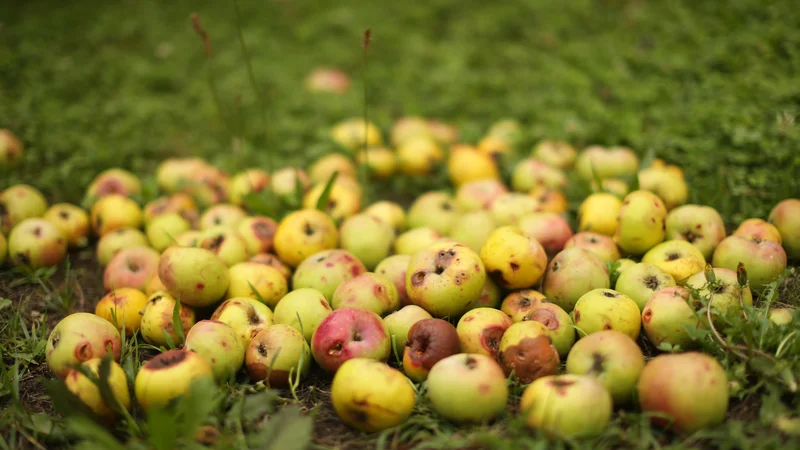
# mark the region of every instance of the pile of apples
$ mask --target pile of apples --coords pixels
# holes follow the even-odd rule
[[[0,194],[1,223],[8,242],[0,234],[0,260],[36,268],[60,264],[70,247],[84,247],[97,237],[96,253],[108,294],[97,302],[95,312],[70,314],[51,331],[45,355],[52,373],[100,416],[113,420],[115,409],[104,403],[95,383],[74,367],[82,363],[96,374],[102,357],[120,358],[123,338],[140,339],[164,351],[139,367],[134,382],[135,401],[146,411],[189,393],[192,382],[206,377],[224,383],[243,376],[279,389],[297,385],[315,364],[332,375],[332,405],[345,423],[370,433],[400,425],[411,416],[419,395],[425,395],[437,413],[456,424],[492,421],[509,407],[509,376],[526,386],[518,410],[529,426],[562,437],[597,435],[609,424],[614,408],[628,407],[655,414],[654,423],[688,433],[724,421],[729,397],[727,373],[714,357],[701,353],[689,330],[719,324],[737,314],[786,269],[787,257],[800,258],[800,199],[788,199],[775,206],[767,220],[748,218],[728,237],[719,213],[708,206],[686,205],[688,188],[681,169],[657,159],[646,169],[630,148],[592,146],[580,152],[562,141],[540,141],[526,158],[508,163],[519,140],[519,124],[512,120],[498,121],[475,146],[460,142],[457,129],[441,122],[408,116],[393,123],[388,144],[377,125],[353,118],[334,125],[330,135],[344,150],[321,157],[306,170],[290,167],[270,173],[255,167],[231,176],[200,158],[167,159],[158,166],[156,177],[163,196],[140,207],[141,180],[121,168],[100,173],[87,189],[91,211],[69,204],[48,205],[41,193],[29,185],[11,186]],[[357,180],[358,163],[366,165],[372,177],[425,177],[445,163],[453,187],[420,195],[408,208],[385,200],[362,207],[363,188]],[[278,218],[248,215],[244,198],[271,191],[278,198],[302,197],[303,207]],[[595,191],[581,202],[574,232],[570,225],[564,192],[571,172]],[[108,381],[123,408],[131,407],[128,379],[114,361]],[[791,309],[769,311],[773,326],[785,326],[794,319]],[[664,353],[647,361],[637,342],[642,331],[651,345]],[[501,182],[502,164],[511,164],[510,187]],[[701,315],[698,295],[706,300],[710,313]],[[386,364],[394,353],[401,370]],[[631,179],[637,179],[639,188],[628,192]],[[316,205],[326,190],[327,205]]]

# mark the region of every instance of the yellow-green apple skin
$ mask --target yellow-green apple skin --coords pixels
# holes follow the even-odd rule
[[[371,272],[367,272],[340,284],[335,291],[330,304],[334,310],[345,307],[362,309],[370,311],[382,316],[398,310],[400,306],[397,290],[393,282],[387,278]]]
[[[254,217],[248,217],[240,221],[236,227],[236,231],[243,240],[245,244],[248,256],[252,257],[256,255],[269,252],[273,249],[274,237],[277,228],[277,224],[273,219],[263,216],[256,216]]]
[[[393,229],[397,235],[401,234],[407,227],[406,213],[402,206],[396,203],[388,201],[379,201],[372,204],[363,210],[363,214],[379,219],[389,224]]]
[[[166,335],[169,335],[172,340],[174,345],[181,345],[183,341],[174,328],[174,322],[173,317],[176,299],[166,292],[161,291],[154,294],[150,297],[143,311],[140,330],[141,334],[145,341],[151,344],[159,346],[168,346]],[[195,313],[192,308],[181,303],[179,309],[179,317],[182,329],[182,333],[184,338],[195,322]]]
[[[114,255],[123,249],[137,247],[149,247],[149,242],[145,234],[141,231],[137,229],[127,228],[120,228],[101,237],[97,244],[96,254],[98,262],[101,266],[107,266]]]
[[[251,341],[246,350],[245,362],[248,374],[253,381],[267,381],[269,386],[275,388],[287,387],[292,379],[303,378],[307,375],[311,365],[312,357],[308,343],[300,332],[294,328],[284,324],[275,324],[259,332]]]
[[[184,350],[195,352],[204,358],[211,366],[213,375],[218,382],[224,382],[228,380],[239,371],[243,364],[245,355],[245,350],[239,336],[233,328],[223,322],[210,320],[201,320],[192,326],[186,336]]]
[[[617,260],[620,258],[619,250],[612,238],[604,235],[592,232],[584,231],[574,235],[564,244],[564,249],[575,248],[583,248],[592,252],[598,256],[607,264]]]
[[[542,140],[536,144],[532,150],[531,155],[535,158],[553,167],[563,170],[571,169],[575,162],[577,156],[577,152],[574,147],[565,141],[553,140]]]
[[[494,220],[489,212],[483,211],[475,211],[464,214],[454,225],[450,233],[451,238],[464,243],[475,252],[479,253],[486,242],[496,227]]]
[[[537,305],[527,312],[522,321],[535,321],[544,325],[553,345],[557,350],[562,361],[566,358],[576,339],[576,334],[572,318],[564,310],[554,303],[542,302]]]
[[[289,214],[281,220],[276,231],[274,244],[276,252],[283,262],[292,267],[296,267],[308,257],[321,251],[336,248],[338,241],[338,232],[335,224],[331,218],[323,212],[313,209],[303,209]]]
[[[605,330],[615,330],[625,334],[634,340],[638,338],[641,327],[641,313],[635,301],[622,293],[609,289],[595,289],[583,295],[576,304],[572,314],[574,323],[582,337]]]
[[[229,270],[225,263],[210,251],[200,248],[192,248],[170,247],[162,254],[159,264],[159,277],[170,294],[180,299],[183,304],[194,307],[203,307],[212,305],[221,299],[227,291],[230,280]]]
[[[770,211],[769,222],[777,228],[782,238],[782,244],[789,258],[796,259],[800,258],[800,199],[792,198],[781,201]]]
[[[230,185],[229,199],[231,203],[237,206],[241,206],[245,203],[245,199],[248,195],[260,193],[269,186],[270,176],[268,172],[261,169],[252,168],[238,173],[232,177]]]
[[[227,324],[233,328],[241,340],[244,349],[246,349],[252,338],[262,330],[273,325],[274,321],[274,316],[272,311],[264,304],[252,298],[231,298],[220,304],[211,316],[211,320],[219,321]]]
[[[202,231],[213,227],[224,226],[235,229],[239,223],[247,217],[246,212],[237,206],[223,203],[214,205],[204,211],[199,218],[199,227]]]
[[[249,297],[262,301],[273,310],[288,291],[288,284],[286,278],[276,268],[253,262],[243,262],[234,265],[229,270],[229,281],[226,298]]]
[[[68,389],[96,414],[105,420],[113,421],[116,417],[115,407],[107,404],[103,398],[97,385],[76,369],[71,369],[65,378],[65,383]],[[117,362],[111,360],[108,376],[106,380],[111,391],[121,407],[130,410],[131,399],[125,372]],[[99,368],[103,358],[94,358],[80,364],[99,377]]]
[[[399,371],[381,362],[363,358],[354,358],[344,363],[334,377],[331,388],[332,402],[337,415],[348,425],[364,432],[373,433],[401,425],[410,417],[416,402],[415,392],[409,380]]]
[[[545,296],[538,291],[531,289],[526,289],[515,291],[506,296],[501,305],[500,310],[512,318],[514,323],[522,321],[528,312],[544,301],[547,301]]]
[[[110,168],[97,175],[91,183],[87,190],[87,197],[91,199],[95,199],[113,194],[117,194],[127,196],[136,196],[141,194],[141,183],[136,175],[126,170],[119,168]]]
[[[401,349],[408,338],[408,334],[411,327],[418,321],[433,318],[430,314],[421,307],[414,305],[407,305],[399,310],[386,316],[383,321],[388,331],[390,336],[393,340],[393,348]]]
[[[59,203],[53,205],[46,211],[42,217],[55,225],[62,233],[66,237],[71,248],[78,248],[85,247],[88,243],[88,237],[90,230],[89,221],[89,217],[86,211],[75,205],[67,203]]]
[[[536,199],[526,194],[514,192],[502,194],[492,201],[489,210],[497,226],[516,226],[522,218],[534,213],[539,212],[539,205]]]
[[[685,285],[689,288],[698,290],[699,295],[710,300],[709,306],[711,309],[712,317],[734,315],[739,315],[743,314],[742,305],[749,307],[753,305],[753,296],[750,287],[739,285],[737,273],[732,270],[723,268],[714,268],[713,271],[715,279],[713,283],[709,283],[704,270],[687,279]],[[722,323],[715,320],[715,323]]]
[[[41,192],[32,186],[24,184],[20,184],[11,186],[0,192],[0,232],[7,234],[19,223],[28,218],[37,218],[43,216],[47,210],[48,206],[47,200]]]
[[[615,195],[603,192],[590,194],[581,204],[578,211],[578,231],[589,231],[608,236],[613,236],[618,225],[618,218],[619,212],[622,206],[622,201]]]
[[[427,377],[427,396],[433,407],[441,416],[455,423],[485,423],[499,416],[506,407],[509,393],[505,375],[502,368],[493,358],[480,354],[459,353],[441,360],[432,367]]]
[[[667,346],[671,349],[687,350],[696,347],[697,343],[691,336],[686,328],[701,328],[705,326],[691,305],[691,294],[688,289],[678,286],[663,288],[653,294],[642,310],[642,323],[644,331],[651,343],[658,348],[663,348]]]
[[[643,262],[641,263],[635,263],[620,274],[616,281],[615,290],[626,295],[635,301],[641,311],[654,293],[664,288],[676,286],[676,281],[672,276],[655,265]]]
[[[598,380],[589,376],[565,374],[540,378],[526,387],[520,401],[520,410],[528,427],[542,431],[546,436],[565,438],[592,437],[601,434],[609,424],[613,410],[613,402],[611,396]]]
[[[8,236],[8,252],[12,263],[17,266],[24,266],[33,269],[44,267],[50,267],[60,264],[66,256],[68,243],[66,238],[56,226],[47,220],[39,218],[28,218],[17,224]]]
[[[48,338],[45,350],[47,364],[53,374],[59,379],[63,379],[69,371],[72,365],[81,363],[94,358],[101,358],[110,353],[115,361],[120,361],[121,341],[119,332],[110,322],[93,314],[80,312],[71,314],[62,319],[53,329]]]
[[[513,323],[512,319],[504,312],[491,308],[475,308],[463,315],[456,326],[461,346],[461,352],[465,353],[486,355],[493,358],[497,358],[500,342],[504,333]]]
[[[273,320],[277,324],[289,325],[302,333],[305,339],[310,342],[314,332],[322,321],[333,311],[329,303],[321,292],[312,288],[299,288],[290,292],[281,299],[274,308]]]
[[[308,190],[310,183],[308,176],[304,170],[291,167],[285,167],[273,173],[270,186],[273,191],[279,198],[290,199],[294,199],[303,194]],[[300,192],[296,192],[299,186]]]
[[[658,426],[672,429],[682,434],[688,434],[720,424],[724,421],[729,403],[729,391],[728,380],[725,370],[716,359],[709,355],[697,352],[689,352],[677,354],[662,354],[649,361],[641,373],[637,389],[639,405],[643,412],[651,414],[651,422]]]
[[[430,227],[434,229],[442,235],[448,235],[456,222],[460,221],[461,212],[459,207],[450,194],[436,191],[424,193],[413,202],[409,209],[407,217],[408,224],[410,228],[415,228]]]
[[[603,147],[594,145],[584,149],[578,156],[575,163],[575,168],[580,178],[586,181],[590,181],[596,178],[603,180],[609,178],[623,177],[627,175],[632,175],[636,173],[639,167],[639,163],[638,158],[632,150],[624,147]]]
[[[669,240],[661,243],[650,249],[642,258],[642,262],[652,264],[658,267],[671,276],[677,281],[681,281],[686,279],[690,276],[702,271],[706,263],[703,253],[687,241],[679,240]]]
[[[247,247],[244,240],[232,227],[225,225],[220,225],[208,228],[202,231],[197,244],[198,247],[208,250],[218,257],[226,266],[230,267],[241,262],[247,261],[248,257]]]
[[[606,266],[598,256],[587,250],[578,248],[564,250],[556,255],[550,262],[547,267],[542,284],[542,293],[549,299],[567,312],[571,312],[580,297],[593,289],[606,288],[610,286],[609,272]]]
[[[423,227],[421,228],[416,228],[406,231],[398,236],[394,244],[395,253],[397,254],[410,256],[433,244],[444,236],[431,227]]]
[[[103,283],[106,290],[108,291],[119,288],[128,287],[144,291],[148,282],[157,272],[160,258],[160,254],[152,248],[146,247],[134,247],[119,251],[110,261],[104,272]]]
[[[173,399],[190,395],[193,383],[203,380],[213,381],[213,372],[211,367],[205,359],[196,353],[183,350],[169,350],[154,357],[141,367],[135,378],[135,393],[137,401],[142,408],[146,411],[156,408],[166,407]]]
[[[666,225],[666,240],[683,240],[689,242],[701,252],[707,261],[711,258],[716,247],[726,236],[725,226],[722,217],[713,207],[691,204],[686,204],[671,210],[667,216]]]
[[[547,256],[542,246],[535,240],[525,235],[521,228],[514,226],[504,226],[497,229],[491,234],[481,250],[481,258],[486,271],[499,285],[508,289],[524,289],[535,285],[541,278],[545,271],[547,264]]]
[[[654,194],[647,191],[639,190],[630,193],[625,197],[618,216],[619,222],[614,235],[614,239],[624,254],[641,255],[665,239],[665,222],[667,215],[667,210],[662,200]]]
[[[539,242],[547,253],[548,257],[553,257],[559,252],[563,250],[566,243],[573,235],[573,233],[568,222],[562,215],[554,213],[543,212],[530,214],[520,219],[519,226],[527,236]]]
[[[552,189],[562,189],[567,183],[567,179],[565,174],[559,169],[550,166],[534,158],[526,158],[517,163],[514,167],[511,183],[512,188],[516,191],[528,192],[538,186],[545,186]]]
[[[176,213],[167,213],[158,216],[151,221],[146,226],[146,234],[151,246],[160,252],[175,244],[178,236],[185,232],[190,230],[191,227],[188,221]]]
[[[405,306],[410,304],[407,293],[405,281],[408,265],[412,256],[408,255],[392,255],[381,261],[375,268],[374,272],[391,280],[395,285],[398,292],[398,296],[401,306]]]
[[[340,229],[340,244],[343,249],[351,253],[363,263],[367,269],[374,270],[378,263],[390,255],[394,243],[395,233],[390,224],[381,220],[365,214],[358,214],[345,220]]]
[[[500,180],[492,179],[485,179],[487,180],[474,181],[463,184],[457,189],[455,199],[460,208],[465,212],[480,210],[489,211],[494,200],[503,194],[507,193],[508,189]]]
[[[120,288],[110,292],[99,300],[95,308],[95,314],[105,319],[111,323],[120,331],[124,329],[127,336],[131,336],[140,329],[143,312],[149,298],[144,293],[136,289],[130,288]]]
[[[119,228],[132,228],[136,229],[140,228],[143,222],[143,215],[140,206],[133,200],[125,196],[118,194],[112,194],[101,198],[91,207],[91,222],[93,229],[98,236],[102,236]]]
[[[321,292],[330,303],[334,293],[340,284],[366,272],[366,268],[362,262],[352,254],[344,250],[338,249],[331,249],[316,253],[305,259],[296,269],[292,278],[292,285],[294,289],[305,288],[314,288]]]
[[[734,236],[740,236],[757,242],[766,241],[771,241],[782,245],[782,236],[777,228],[772,224],[759,218],[751,218],[743,221],[733,233]]]
[[[757,293],[762,292],[767,285],[778,277],[785,270],[787,263],[787,256],[780,244],[769,241],[756,242],[749,239],[736,236],[729,236],[720,243],[715,250],[712,259],[712,266],[719,268],[724,268],[735,271],[739,263],[743,263],[746,270],[750,288]]]

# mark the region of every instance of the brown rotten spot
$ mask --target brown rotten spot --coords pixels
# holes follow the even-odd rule
[[[550,338],[545,335],[540,335],[533,338],[525,338],[515,345],[509,347],[499,355],[499,360],[507,376],[513,372],[522,384],[528,384],[539,378],[557,373],[560,367],[560,359],[557,351],[551,343]]]
[[[404,352],[404,368],[409,372],[410,366],[417,370],[422,369],[427,373],[437,362],[449,356],[459,353],[460,347],[460,341],[455,327],[447,321],[440,319],[425,319],[415,323],[409,330]]]

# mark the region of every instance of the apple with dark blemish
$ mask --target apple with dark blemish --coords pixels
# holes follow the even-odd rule
[[[525,289],[513,292],[506,296],[501,305],[500,310],[510,316],[514,323],[522,321],[529,311],[530,311],[547,298],[541,293],[532,289]]]
[[[641,255],[645,253],[651,248],[664,240],[665,236],[667,209],[663,200],[653,193],[645,190],[638,190],[630,193],[625,197],[618,216],[619,222],[614,235],[614,240],[624,254]]]
[[[160,353],[145,363],[139,370],[135,379],[135,394],[137,402],[146,411],[156,408],[166,407],[172,400],[190,395],[195,383],[214,383],[213,373],[211,367],[205,359],[196,353],[188,351],[175,349]]]
[[[149,247],[149,242],[145,234],[141,230],[130,228],[122,228],[116,230],[101,237],[97,243],[96,254],[98,262],[101,266],[106,266],[115,254],[121,250],[126,248],[141,247]]]
[[[440,360],[430,370],[427,380],[427,396],[433,407],[441,416],[455,423],[486,423],[497,417],[505,410],[509,394],[506,377],[501,366],[491,357],[481,354],[460,353]]]
[[[771,211],[768,218],[770,223],[774,225],[778,230],[780,234],[783,246],[789,258],[795,259],[800,258],[800,199],[794,198],[790,198],[782,201],[775,206]]]
[[[246,350],[245,361],[248,374],[253,381],[266,381],[269,387],[276,388],[283,388],[288,386],[291,380],[298,377],[302,378],[306,376],[311,366],[312,355],[308,343],[302,334],[291,326],[280,324],[275,324],[259,332],[251,341]]]
[[[177,237],[190,230],[191,226],[189,222],[177,213],[167,213],[158,216],[146,224],[145,231],[151,246],[160,252],[173,245],[177,245]]]
[[[143,222],[142,210],[138,204],[133,200],[123,195],[117,194],[110,194],[99,199],[92,207],[90,211],[90,219],[94,231],[98,236],[102,236],[117,229],[124,228],[132,228],[136,229],[140,228]]]
[[[732,235],[749,239],[755,242],[769,241],[782,244],[782,237],[778,229],[772,224],[759,218],[751,218],[743,221],[733,233]]]
[[[343,422],[363,432],[373,433],[401,425],[411,416],[416,400],[414,388],[407,378],[399,371],[381,362],[365,358],[353,358],[344,363],[333,378],[331,389],[331,396],[334,409]]]
[[[142,292],[132,288],[121,288],[111,291],[99,300],[95,308],[95,314],[105,319],[111,323],[120,331],[125,331],[126,336],[131,336],[140,329],[143,311],[147,304],[149,298]]]
[[[199,247],[210,251],[229,267],[248,259],[247,249],[244,241],[233,228],[224,225],[220,225],[203,230],[198,243]]]
[[[381,261],[375,268],[374,272],[379,275],[386,277],[394,283],[398,292],[398,296],[401,306],[406,306],[411,304],[407,294],[406,285],[406,276],[407,270],[411,257],[410,255],[392,255]]]
[[[383,260],[391,254],[395,237],[395,233],[390,224],[381,220],[365,214],[358,214],[346,219],[340,227],[340,245],[342,249],[349,252],[365,265],[368,270],[373,270]]]
[[[463,314],[472,303],[479,298],[485,282],[486,274],[483,263],[477,253],[462,244],[443,242],[429,246],[412,256],[406,274],[406,289],[411,302],[425,309],[435,317],[441,318],[448,317],[454,318]]]
[[[403,347],[407,339],[411,327],[419,321],[433,318],[428,312],[416,305],[407,305],[399,310],[386,316],[383,321],[386,326],[390,336],[393,340],[394,346],[399,352]]]
[[[690,276],[703,270],[706,263],[705,259],[700,251],[688,242],[681,240],[671,240],[660,243],[649,250],[642,258],[642,262],[655,265],[668,274],[676,281],[682,281],[686,279]]]
[[[681,350],[691,349],[698,344],[689,334],[686,328],[700,328],[704,326],[703,322],[697,315],[690,303],[691,299],[691,292],[683,287],[675,286],[662,289],[653,294],[642,310],[642,322],[643,328],[651,343],[659,349],[663,349],[662,345],[667,344],[672,348],[677,347]]]
[[[736,270],[739,263],[743,263],[746,270],[750,289],[757,293],[761,293],[767,285],[777,278],[785,270],[787,263],[787,254],[780,244],[769,241],[757,242],[737,236],[729,236],[716,247],[712,260],[713,267]]]
[[[169,247],[161,256],[159,263],[159,278],[170,293],[184,304],[195,307],[202,307],[212,305],[221,299],[226,293],[230,279],[229,270],[225,263],[209,250],[198,248]]]
[[[570,374],[591,376],[595,378],[610,392],[615,406],[627,405],[632,399],[641,372],[645,364],[643,353],[636,342],[626,335],[614,330],[608,330],[594,333],[579,340],[570,351],[566,361],[566,372]]]
[[[192,174],[200,169],[208,167],[209,163],[203,159],[198,157],[185,157],[181,158],[168,158],[160,162],[156,169],[156,180],[159,187],[162,191],[173,193],[184,187],[190,179]]]
[[[199,247],[200,242],[203,237],[203,233],[198,230],[188,230],[178,235],[175,239],[175,245],[181,247]]]
[[[333,294],[331,305],[334,310],[344,308],[355,308],[370,311],[382,316],[395,311],[399,309],[400,305],[396,288],[391,280],[375,273],[367,272],[341,283]]]
[[[625,334],[634,340],[638,338],[641,327],[641,314],[636,302],[624,294],[610,289],[595,289],[582,296],[575,305],[573,312],[573,321],[578,330],[581,338],[604,330],[615,330]]]
[[[566,219],[561,215],[549,212],[538,212],[526,216],[520,219],[518,226],[526,236],[540,243],[549,257],[551,257],[563,250],[566,242],[574,235]]]
[[[562,308],[555,304],[544,300],[527,312],[522,321],[535,321],[544,325],[553,345],[557,350],[561,359],[565,359],[576,340],[576,332],[571,317]]]
[[[536,144],[532,151],[532,156],[537,159],[553,167],[564,170],[571,169],[574,164],[577,154],[575,148],[565,141],[553,140],[542,140]]]
[[[457,325],[457,331],[461,347],[461,352],[466,353],[480,354],[496,358],[501,340],[504,333],[513,323],[512,319],[502,311],[490,308],[475,308],[463,315]]]
[[[223,226],[235,230],[239,223],[247,217],[247,213],[237,205],[222,203],[211,206],[202,213],[199,220],[199,226],[200,230],[205,230],[216,227]]]
[[[688,434],[721,424],[725,419],[729,402],[729,390],[726,372],[719,362],[711,356],[697,352],[688,352],[679,354],[666,354],[657,356],[645,365],[638,382],[637,389],[639,404],[643,412],[651,414],[651,422],[657,426],[672,429],[680,433]]]
[[[276,256],[272,254],[268,253],[259,253],[250,258],[249,261],[269,266],[275,268],[287,279],[287,283],[291,279],[292,275],[292,270],[285,264]]]
[[[395,253],[399,255],[413,255],[425,248],[434,244],[443,237],[438,231],[430,227],[420,227],[411,229],[397,236],[394,245]]]
[[[502,296],[502,292],[499,286],[489,277],[487,277],[483,288],[479,297],[469,305],[467,309],[470,310],[481,307],[498,309],[500,307]]]
[[[270,183],[270,187],[279,198],[288,199],[296,199],[298,195],[301,195],[309,189],[310,185],[309,177],[304,170],[292,167],[285,167],[273,173]],[[300,192],[296,192],[299,186]]]
[[[274,237],[277,230],[277,223],[271,218],[264,216],[246,217],[240,221],[236,227],[237,232],[245,243],[248,255],[252,257],[259,254],[265,254],[269,252],[273,249]]]
[[[642,311],[646,304],[655,292],[676,285],[675,279],[670,275],[655,265],[646,263],[635,263],[619,275],[614,289],[628,296],[635,301]]]
[[[487,272],[500,286],[509,289],[523,289],[532,287],[541,279],[547,265],[547,256],[542,246],[535,240],[528,237],[519,227],[505,226],[497,229],[493,232],[482,248],[480,255]]]
[[[709,282],[704,271],[699,272],[688,279],[685,284],[688,288],[698,290],[699,295],[708,299],[712,314],[712,318],[718,326],[725,322],[720,318],[731,315],[741,315],[743,311],[742,305],[749,307],[753,305],[753,297],[750,287],[739,285],[737,273],[725,268],[713,268],[714,279]],[[693,299],[691,305],[699,310],[699,303]]]
[[[542,432],[549,437],[571,438],[592,437],[600,434],[608,427],[613,411],[613,404],[611,396],[601,383],[593,377],[567,374],[543,377],[530,384],[523,392],[520,402],[520,412],[523,416],[526,425]]]
[[[40,217],[44,215],[48,207],[47,201],[43,194],[37,189],[32,186],[24,184],[16,184],[0,192],[0,232],[7,234],[19,223],[26,219]]]
[[[325,250],[314,254],[304,260],[296,269],[292,279],[292,285],[294,289],[303,288],[313,288],[318,290],[328,299],[332,299],[334,292],[342,282],[346,281],[366,272],[366,268],[359,259],[347,251],[339,249]]]
[[[665,222],[666,230],[666,240],[685,240],[697,248],[703,255],[705,259],[710,259],[716,246],[726,237],[725,225],[721,216],[714,208],[707,206],[690,204],[680,206],[670,211]]]
[[[35,270],[42,267],[51,267],[59,264],[64,260],[67,250],[67,240],[58,228],[47,220],[38,218],[28,218],[16,225],[8,237],[8,250],[11,262],[17,266],[25,266]]]
[[[85,247],[88,243],[88,237],[90,229],[88,214],[78,206],[67,203],[59,203],[51,206],[44,214],[42,218],[51,222],[59,229],[68,241],[69,246],[75,248]]]
[[[69,371],[65,378],[66,387],[97,415],[107,423],[113,423],[117,416],[116,409],[105,402],[97,385],[76,368]],[[106,380],[112,393],[122,408],[129,410],[131,401],[126,374],[120,365],[114,361],[110,361],[110,368]],[[99,378],[99,367],[103,360],[102,358],[94,358],[81,364]]]
[[[346,361],[353,358],[368,358],[380,361],[386,361],[391,354],[391,340],[386,326],[377,314],[367,311],[351,308],[343,308],[334,311],[323,320],[313,335],[311,349],[315,360],[326,372],[333,373]]]
[[[504,333],[499,346],[498,360],[505,371],[506,376],[513,374],[523,384],[529,384],[535,380],[542,377],[556,374],[560,368],[560,357],[558,351],[553,345],[547,329],[544,324],[536,321],[523,321],[512,325]]]
[[[199,219],[199,215],[197,207],[192,197],[184,193],[176,193],[169,196],[160,197],[151,201],[144,206],[143,213],[145,225],[160,215],[170,213],[177,213],[195,227]]]
[[[271,308],[275,308],[278,303],[288,292],[288,284],[286,279],[276,268],[252,262],[242,262],[229,267],[229,281],[226,298],[249,297],[262,301]]]
[[[142,313],[141,326],[140,330],[142,336],[146,342],[158,346],[167,346],[168,344],[166,336],[169,335],[174,345],[177,346],[184,343],[174,328],[173,316],[176,300],[173,296],[165,292],[157,292],[149,298],[147,303]],[[183,336],[185,337],[188,332],[195,322],[195,314],[192,308],[181,303],[179,309],[179,313]]]
[[[553,189],[561,189],[566,186],[567,182],[566,175],[560,169],[550,166],[545,163],[534,158],[530,157],[520,161],[514,166],[511,183],[514,190],[528,192],[539,186],[544,186]]]
[[[184,350],[194,352],[203,357],[210,365],[215,379],[220,382],[224,382],[230,379],[243,365],[245,354],[245,350],[239,337],[235,330],[224,322],[209,320],[201,320],[192,326],[185,338]]]
[[[108,354],[112,355],[114,360],[118,362],[120,358],[121,346],[121,341],[119,332],[111,323],[100,317],[93,314],[80,312],[71,314],[62,319],[53,329],[48,338],[45,351],[47,364],[53,374],[59,379],[63,379],[70,370],[72,365],[78,364],[94,358],[101,358]]]
[[[490,210],[492,203],[500,196],[508,192],[507,188],[499,179],[484,179],[486,180],[471,181],[460,186],[456,192],[455,200],[462,210],[466,212],[481,210]]]
[[[103,280],[104,286],[107,291],[127,287],[144,291],[147,284],[155,274],[157,275],[160,256],[158,252],[151,248],[147,247],[134,247],[121,250],[111,259],[105,269]]]
[[[302,333],[307,341],[311,342],[313,335],[321,322],[332,312],[332,308],[322,293],[316,289],[310,288],[300,288],[292,291],[285,295],[277,304],[274,309],[274,314],[273,318],[275,323],[288,325],[296,329]]]
[[[597,288],[608,288],[610,284],[609,273],[607,267],[597,255],[585,249],[575,248],[564,250],[556,255],[550,262],[545,273],[542,285],[542,292],[549,299],[567,312],[571,312],[579,298],[586,293]]]
[[[576,234],[565,243],[564,249],[574,248],[575,247],[585,249],[594,253],[605,263],[609,263],[615,261],[620,258],[619,250],[613,239],[607,236],[592,232],[584,231]]]
[[[245,203],[245,199],[248,195],[261,193],[265,188],[269,186],[270,177],[269,172],[262,169],[254,168],[250,168],[236,174],[231,178],[229,197],[232,204],[242,207]]]
[[[460,208],[451,195],[442,191],[434,191],[425,193],[417,197],[408,210],[407,220],[409,228],[431,227],[443,235],[447,235],[458,220],[462,214]]]
[[[95,177],[87,189],[86,197],[91,199],[95,199],[114,194],[122,195],[129,197],[141,195],[142,188],[139,178],[134,174],[129,171],[119,168],[110,168],[102,172]]]
[[[419,383],[427,379],[428,373],[435,363],[449,356],[459,353],[460,347],[459,337],[455,327],[448,322],[441,319],[430,318],[418,321],[409,330],[403,352],[403,368],[407,376],[415,382]]]
[[[274,319],[272,311],[264,304],[252,298],[233,298],[227,300],[220,304],[212,315],[211,320],[219,321],[227,324],[233,328],[241,340],[243,348],[247,348],[252,338],[262,330],[269,327],[274,324]]]

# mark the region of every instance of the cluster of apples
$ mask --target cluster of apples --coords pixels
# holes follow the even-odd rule
[[[398,120],[391,129],[391,150],[376,125],[353,118],[333,126],[331,136],[345,151],[321,157],[306,170],[288,167],[272,173],[253,168],[231,176],[199,158],[166,159],[155,174],[164,196],[140,206],[141,182],[122,168],[102,172],[87,189],[93,204],[89,213],[68,203],[48,207],[45,198],[30,185],[12,186],[0,194],[3,232],[10,230],[9,247],[12,263],[36,268],[60,263],[68,246],[85,246],[94,233],[107,295],[98,301],[95,314],[77,313],[66,317],[51,331],[46,352],[49,369],[100,416],[114,416],[91,381],[73,366],[83,363],[95,373],[103,356],[119,361],[123,336],[139,336],[154,347],[170,348],[142,365],[135,378],[135,399],[146,410],[187,394],[194,379],[212,378],[221,383],[233,379],[243,367],[250,379],[280,388],[299,383],[314,363],[333,376],[332,397],[337,414],[352,427],[371,432],[399,425],[411,415],[418,397],[411,382],[424,383],[426,397],[441,416],[458,423],[491,421],[507,409],[510,375],[526,386],[519,408],[530,426],[558,436],[592,435],[604,430],[615,406],[637,405],[684,432],[722,422],[729,402],[725,369],[713,358],[698,352],[688,328],[710,326],[700,314],[697,293],[708,300],[712,323],[737,313],[786,268],[787,256],[800,258],[800,199],[788,199],[775,206],[768,220],[749,219],[728,237],[720,215],[710,207],[686,204],[688,188],[680,168],[658,160],[645,169],[632,149],[591,146],[580,153],[563,141],[543,141],[513,166],[510,187],[501,182],[500,169],[519,142],[519,124],[508,120],[495,123],[475,146],[460,143],[455,127],[415,117]],[[356,180],[357,162],[366,164],[373,176],[424,176],[445,163],[455,191],[426,192],[406,208],[384,200],[362,207],[362,188]],[[244,197],[269,189],[277,196],[303,196],[303,207],[279,219],[247,215]],[[572,171],[596,190],[580,204],[575,234],[569,224],[564,189]],[[109,381],[124,408],[132,403],[123,370],[114,362]],[[637,341],[642,330],[652,345],[665,352],[647,363]],[[769,317],[779,327],[793,320],[792,310],[772,310]],[[327,205],[315,208],[334,172]],[[402,372],[386,364],[393,352],[402,360]],[[629,192],[629,178],[637,176],[639,188]]]

